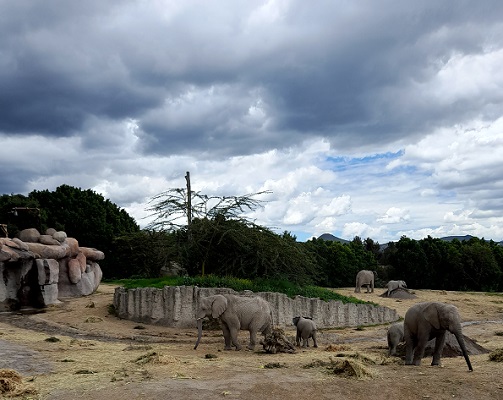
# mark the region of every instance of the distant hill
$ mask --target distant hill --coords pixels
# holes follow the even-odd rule
[[[473,236],[469,235],[466,235],[462,236],[450,236],[439,238],[442,240],[450,242],[456,239],[460,241],[465,241],[469,240],[473,238]]]
[[[350,241],[339,238],[329,233],[325,233],[318,237],[320,238],[317,239],[322,239],[326,241],[336,241],[342,243],[350,243]]]
[[[449,236],[440,238],[440,240],[450,242],[456,239],[460,241],[466,241],[471,239],[475,237],[471,235],[460,235],[458,236]],[[318,237],[320,238],[317,239],[322,239],[328,241],[336,241],[342,243],[350,243],[350,241],[343,239],[337,237],[329,233],[325,233]],[[388,247],[388,243],[384,244],[381,244],[380,247],[381,251]],[[501,246],[503,246],[503,241],[497,243]]]

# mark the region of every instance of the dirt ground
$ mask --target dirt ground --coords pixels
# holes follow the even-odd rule
[[[223,351],[223,339],[220,331],[206,331],[197,350],[193,349],[196,339],[196,328],[184,330],[147,325],[119,319],[109,313],[114,287],[103,283],[94,294],[85,298],[71,299],[37,314],[0,314],[0,368],[10,368],[22,373],[25,383],[35,390],[35,394],[26,393],[17,398],[62,400],[73,399],[103,400],[118,399],[250,399],[265,398],[273,400],[298,398],[337,399],[360,399],[370,397],[374,399],[503,399],[503,363],[490,361],[488,354],[470,356],[475,371],[469,373],[463,357],[443,358],[441,367],[430,367],[431,360],[425,358],[420,367],[404,366],[401,358],[387,357],[386,325],[320,331],[318,348],[299,349],[293,354],[265,354],[259,345],[255,351]],[[416,299],[397,299],[380,297],[384,289],[376,289],[375,293],[353,293],[353,288],[342,288],[337,292],[395,308],[402,317],[411,305],[421,301],[434,300],[457,305],[464,323],[463,333],[491,351],[503,348],[503,294],[489,295],[474,293],[415,290]],[[337,374],[327,367],[343,359],[360,359],[369,375],[358,378]],[[295,333],[293,325],[285,331],[293,339]],[[241,339],[244,344],[247,339],[246,332],[242,332]]]

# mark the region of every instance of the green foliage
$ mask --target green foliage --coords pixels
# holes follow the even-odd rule
[[[450,242],[439,239],[428,237],[419,241],[403,237],[395,244],[395,248],[386,258],[391,266],[390,279],[402,279],[406,281],[409,288],[456,290],[492,291],[503,291],[503,248],[495,242],[473,238],[467,241],[460,241],[456,239]]]
[[[347,244],[334,241],[326,241],[322,239],[312,239],[304,244],[304,248],[308,251],[315,260],[319,270],[319,277],[315,281],[317,285],[328,287],[342,287],[353,286],[355,282],[355,277],[358,271],[364,269],[375,270],[377,267],[377,261],[372,251],[367,251],[360,239]]]
[[[111,277],[116,276],[121,278],[121,270],[124,264],[119,264],[115,259],[116,254],[113,243],[116,237],[139,231],[139,227],[133,218],[129,216],[125,210],[121,209],[105,198],[91,190],[84,190],[66,185],[62,185],[53,192],[47,190],[39,191],[32,191],[27,197],[20,195],[1,195],[0,200],[0,217],[7,220],[9,236],[13,237],[19,230],[35,227],[42,233],[48,228],[65,231],[68,236],[76,238],[81,246],[97,248],[105,253],[105,260],[99,263],[105,276]],[[11,213],[13,207],[21,207],[36,208],[37,210],[32,209],[20,211],[17,216]]]
[[[164,267],[169,267],[171,262],[177,259],[177,249],[174,236],[163,232],[159,232],[142,230],[140,231],[116,237],[113,241],[114,255],[114,261],[121,266],[120,277],[157,277],[161,275],[161,269]]]
[[[353,297],[344,296],[327,289],[314,286],[304,286],[296,284],[286,280],[275,280],[261,279],[253,280],[230,277],[221,277],[213,275],[208,275],[203,277],[175,277],[151,279],[125,279],[112,281],[111,283],[123,286],[128,289],[146,287],[162,288],[165,286],[180,286],[217,287],[226,287],[240,292],[245,290],[249,290],[256,293],[261,292],[276,292],[283,293],[292,298],[298,295],[310,298],[318,298],[325,301],[332,300],[342,301],[344,303],[369,304]]]

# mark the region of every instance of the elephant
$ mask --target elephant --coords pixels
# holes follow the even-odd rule
[[[388,282],[386,286],[387,288],[387,297],[389,297],[390,293],[395,290],[399,288],[407,288],[406,282],[402,280],[392,280]]]
[[[431,365],[440,365],[440,360],[445,341],[446,330],[450,332],[456,337],[468,367],[469,371],[473,371],[462,334],[461,319],[458,310],[454,305],[438,302],[425,302],[415,304],[408,309],[405,315],[404,322],[404,336],[406,344],[406,350],[405,365],[420,365],[425,349],[427,342],[435,337],[435,346]]]
[[[360,293],[360,290],[361,286],[366,285],[367,287],[367,293],[369,293],[369,285],[371,289],[372,294],[374,291],[374,282],[375,276],[373,271],[367,270],[360,270],[357,274],[356,278],[356,282],[355,293]]]
[[[238,341],[238,334],[239,330],[248,330],[250,334],[250,342],[247,348],[253,351],[256,343],[256,333],[260,332],[265,335],[271,333],[272,329],[272,315],[271,308],[268,302],[260,297],[241,296],[230,294],[219,294],[206,297],[200,298],[196,318],[198,330],[198,337],[194,349],[197,349],[202,335],[202,319],[206,317],[218,318],[223,331],[225,346],[224,350],[232,350],[231,344],[237,351],[242,348]]]
[[[404,341],[404,322],[397,322],[389,327],[387,333],[387,340],[388,344],[389,356],[396,356],[396,350],[398,344]]]
[[[296,345],[300,346],[301,338],[303,342],[303,347],[309,347],[309,338],[313,338],[313,345],[316,349],[318,347],[317,342],[317,333],[316,335],[317,330],[316,325],[312,318],[299,316],[293,318],[292,322],[297,328],[296,341]]]

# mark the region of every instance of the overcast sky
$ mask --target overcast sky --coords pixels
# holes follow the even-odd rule
[[[278,233],[289,231],[302,241],[328,232],[350,241],[356,235],[383,243],[405,236],[415,239],[467,234],[503,241],[503,1],[389,1],[221,0],[217,1],[139,0],[89,1],[46,0],[0,0],[0,194],[27,194],[33,190],[53,190],[63,184],[96,191],[125,210],[143,227],[148,223],[146,208],[151,197],[168,189],[185,187],[185,173],[190,170],[193,189],[209,195],[241,195],[268,190],[265,206],[251,216]]]

